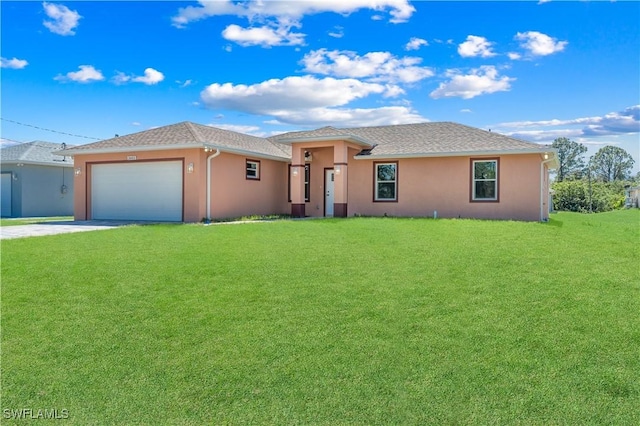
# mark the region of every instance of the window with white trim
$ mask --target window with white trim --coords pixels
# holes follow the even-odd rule
[[[473,201],[498,201],[498,159],[482,160],[472,160],[472,188],[471,188]]]
[[[246,179],[256,180],[260,180],[260,162],[258,161],[250,160],[246,160]]]
[[[397,173],[398,163],[394,162],[392,163],[374,163],[375,182],[374,195],[374,201],[397,201]]]

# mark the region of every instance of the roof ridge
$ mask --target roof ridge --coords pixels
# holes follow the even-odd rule
[[[36,145],[34,140],[33,142],[29,142],[28,145],[29,145],[27,149],[25,149],[19,157],[20,160],[25,160],[25,158],[28,158],[28,154],[36,148]]]
[[[205,141],[198,129],[196,128],[195,123],[189,122],[191,121],[185,121],[184,123],[188,131],[193,135],[194,139],[198,142],[204,143]]]

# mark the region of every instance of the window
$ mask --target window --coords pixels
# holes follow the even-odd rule
[[[250,160],[246,160],[246,179],[255,180],[260,180],[260,161]]]
[[[310,202],[310,164],[306,164],[304,169],[305,171],[304,180],[304,184],[305,202]],[[291,203],[291,165],[289,165],[288,184],[288,199]]]
[[[491,159],[473,160],[472,158],[471,163],[472,167],[471,198],[472,201],[498,201],[498,159]]]
[[[397,201],[397,171],[398,165],[396,161],[392,163],[374,163],[375,182],[374,193],[374,201]]]

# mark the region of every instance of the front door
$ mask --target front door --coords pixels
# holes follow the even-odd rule
[[[325,169],[325,216],[330,217],[334,215],[334,169]]]

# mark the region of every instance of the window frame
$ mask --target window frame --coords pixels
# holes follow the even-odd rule
[[[310,191],[311,173],[310,169],[312,164],[306,163],[304,167],[305,171],[304,182],[305,198],[305,202],[310,202]],[[291,169],[292,165],[290,163],[288,166],[288,201],[291,202]]]
[[[258,160],[246,159],[245,166],[245,176],[246,180],[256,181],[260,181],[261,176],[260,175],[261,164],[260,160]],[[250,176],[248,171],[252,170],[249,167],[250,164],[255,164],[255,176]]]
[[[373,162],[373,202],[387,202],[397,203],[399,199],[399,161],[381,161],[379,162]],[[395,169],[395,180],[391,181],[378,181],[378,167],[382,165],[393,165]],[[379,183],[388,183],[393,181],[394,185],[394,192],[395,196],[393,199],[389,198],[379,198]]]
[[[470,158],[470,191],[469,198],[471,203],[496,203],[500,202],[500,157],[494,157],[490,158]],[[475,165],[478,163],[486,163],[491,162],[495,163],[495,178],[491,179],[475,179]],[[479,198],[476,193],[476,182],[480,182],[483,181],[493,181],[495,186],[495,196],[491,198]]]

